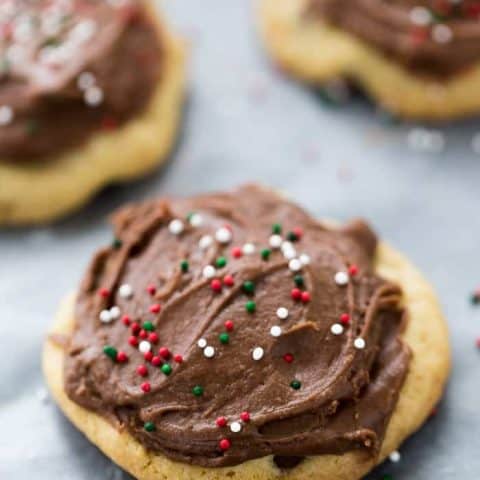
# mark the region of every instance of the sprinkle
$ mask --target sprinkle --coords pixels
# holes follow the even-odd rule
[[[103,102],[104,96],[103,90],[97,86],[93,86],[89,88],[84,92],[84,99],[85,103],[89,106],[94,107],[98,106]]]
[[[128,357],[126,353],[122,351],[120,351],[117,353],[116,360],[118,363],[124,363],[128,361]]]
[[[170,222],[168,227],[170,232],[175,235],[177,235],[181,234],[184,230],[184,225],[182,221],[178,219],[175,219]]]
[[[252,356],[253,360],[258,361],[262,359],[264,355],[264,351],[262,347],[257,347],[253,349]]]
[[[212,236],[208,235],[205,235],[201,237],[199,241],[199,245],[200,249],[205,250],[209,248],[212,244],[213,243],[213,239]]]
[[[332,325],[330,330],[333,335],[340,335],[343,333],[344,329],[342,325],[338,323],[336,323]]]
[[[305,291],[304,290],[301,294],[301,300],[303,303],[307,303],[310,302],[311,298],[311,296],[309,292]]]
[[[294,357],[291,353],[287,353],[283,355],[283,360],[287,363],[292,363],[294,361]]]
[[[243,254],[248,255],[250,255],[254,253],[255,251],[255,245],[252,243],[247,243],[243,245],[242,250]]]
[[[148,334],[146,330],[142,329],[141,329],[139,333],[139,337],[142,339],[146,339],[148,336]]]
[[[124,315],[122,318],[122,323],[126,326],[130,326],[131,322],[131,320],[129,316],[128,315]]]
[[[272,248],[276,249],[280,248],[283,242],[282,236],[275,234],[269,237],[269,244]]]
[[[291,290],[291,297],[292,299],[297,301],[301,299],[302,295],[302,291],[300,289],[296,288],[295,288]]]
[[[187,260],[182,260],[180,263],[180,268],[183,273],[187,273],[189,269],[189,264]]]
[[[113,249],[115,249],[117,250],[121,248],[123,244],[123,242],[118,238],[114,238],[111,245]]]
[[[400,452],[397,451],[393,451],[389,456],[390,461],[394,463],[397,463],[401,460],[401,456]]]
[[[216,260],[215,264],[217,268],[222,268],[226,266],[227,264],[227,260],[224,256],[220,257]]]
[[[344,325],[348,325],[350,322],[350,315],[347,313],[343,313],[340,317],[340,322]]]
[[[239,423],[241,422],[232,422],[230,426],[230,430],[234,433],[239,433],[242,429],[242,425]]]
[[[416,6],[410,10],[410,19],[412,23],[418,26],[425,26],[429,25],[432,20],[432,16],[430,12],[426,7]]]
[[[279,307],[276,312],[277,317],[280,319],[284,320],[288,318],[289,314],[289,312],[287,308],[283,307]]]
[[[219,294],[222,290],[222,284],[220,280],[218,279],[213,279],[210,284],[211,289],[215,292]]]
[[[240,416],[241,420],[246,423],[248,423],[250,420],[250,416],[249,412],[245,411],[240,414]]]
[[[222,428],[226,426],[227,424],[227,419],[223,416],[216,418],[216,425],[220,428]]]
[[[1,107],[0,105],[0,126],[6,126],[12,123],[14,117],[14,113],[12,108],[10,106],[6,105],[2,105]]]
[[[453,33],[450,27],[446,25],[442,24],[438,24],[440,25],[435,25],[432,30],[432,37],[434,41],[441,44],[445,44],[449,43],[452,39],[453,37]]]
[[[150,342],[146,341],[141,341],[139,345],[139,350],[141,353],[145,353],[150,352],[151,348],[151,346]]]
[[[128,284],[122,284],[119,289],[119,293],[120,297],[127,299],[131,298],[133,294],[133,290],[131,286]]]
[[[103,350],[104,354],[111,358],[114,361],[116,361],[118,351],[117,353],[117,351],[115,347],[108,345],[107,345],[103,347]]]
[[[291,242],[283,242],[281,247],[282,251],[283,254],[286,259],[292,259],[296,257],[296,251]]]
[[[147,291],[151,296],[155,295],[156,291],[156,287],[154,285],[150,284],[149,286],[148,284],[146,291],[147,289]]]
[[[233,321],[229,320],[226,320],[228,321],[225,321],[224,325],[227,331],[233,331],[234,327],[234,325]]]
[[[148,335],[148,339],[151,343],[156,344],[158,343],[159,339],[158,334],[154,332],[153,332]]]
[[[301,227],[295,227],[292,231],[298,240],[300,240],[303,236],[303,231]]]
[[[239,247],[234,247],[233,249],[232,247],[231,253],[234,258],[241,258],[243,253],[241,248]]]
[[[203,338],[200,338],[197,343],[197,346],[202,349],[204,349],[207,345],[207,340]]]
[[[104,288],[100,288],[98,291],[99,296],[103,298],[108,298],[110,296],[110,292],[109,289],[102,287]]]
[[[198,227],[202,225],[203,223],[203,218],[200,214],[196,213],[191,213],[193,214],[190,214],[188,219],[190,224],[194,227]]]
[[[138,345],[138,341],[136,337],[134,336],[130,336],[128,340],[128,342],[131,346],[136,347]]]
[[[302,275],[295,275],[294,280],[295,285],[298,287],[303,287],[304,285],[304,280]]]
[[[159,350],[159,354],[162,358],[166,359],[169,359],[171,354],[168,348],[166,347],[161,347]]]
[[[119,318],[121,314],[120,308],[118,306],[114,306],[110,308],[110,315],[113,320],[114,318],[114,320]]]
[[[148,432],[152,432],[156,430],[155,424],[152,422],[146,422],[144,425],[144,430]]]
[[[228,344],[230,339],[229,334],[227,333],[221,333],[219,336],[219,341],[223,344]]]
[[[85,91],[94,86],[96,82],[95,78],[93,74],[89,72],[83,72],[78,76],[77,81],[77,86],[80,90]]]
[[[144,353],[144,359],[149,362],[151,362],[154,356],[152,351],[149,351]]]
[[[199,385],[197,385],[193,387],[192,392],[194,396],[199,397],[203,395],[204,391],[203,387]]]
[[[162,362],[162,361],[160,356],[154,356],[151,361],[152,365],[157,366],[159,366]]]
[[[148,370],[146,366],[142,364],[138,366],[136,370],[138,375],[144,377],[148,375]]]
[[[210,346],[207,346],[204,350],[203,352],[205,357],[208,358],[213,358],[215,355],[215,351],[214,347]]]
[[[349,281],[349,277],[347,273],[342,271],[340,271],[336,273],[334,279],[336,284],[340,286],[342,286],[347,285]]]
[[[304,265],[309,265],[311,260],[309,255],[305,254],[301,254],[299,258],[300,262]]]
[[[354,347],[357,349],[361,350],[365,348],[366,344],[365,340],[363,338],[359,337],[355,339],[354,343]]]
[[[172,366],[166,363],[162,365],[161,369],[162,373],[163,373],[167,376],[169,376],[172,372]]]
[[[151,386],[149,382],[146,382],[142,383],[140,387],[141,387],[142,391],[146,393],[150,392],[151,388]]]
[[[229,229],[225,227],[222,227],[216,231],[215,235],[215,239],[220,243],[225,244],[230,242],[232,238],[232,233]]]
[[[352,277],[357,275],[358,273],[358,269],[357,265],[353,264],[349,266],[348,272],[351,277],[352,275]]]
[[[282,228],[281,224],[277,223],[276,223],[272,225],[272,233],[277,235],[282,233]]]
[[[147,331],[152,332],[154,330],[154,326],[152,322],[148,321],[147,321],[143,323],[143,329]]]
[[[302,266],[302,264],[300,260],[295,258],[289,261],[289,269],[294,272],[301,270]]]
[[[255,286],[254,282],[250,281],[245,281],[242,286],[243,291],[248,294],[253,294],[255,291]]]
[[[161,305],[159,304],[153,304],[149,307],[149,311],[152,313],[156,314],[160,312],[161,310]]]
[[[99,318],[102,323],[110,323],[113,319],[111,315],[109,310],[102,310],[99,315]]]
[[[282,332],[282,330],[280,326],[275,326],[277,325],[273,326],[272,326],[270,330],[270,334],[274,337],[277,337],[281,336]]]
[[[248,313],[254,313],[256,309],[256,305],[254,301],[249,301],[245,303],[245,308]]]
[[[229,439],[225,438],[224,438],[219,441],[219,447],[222,451],[226,451],[227,450],[231,447],[231,443]]]
[[[216,271],[214,267],[212,265],[208,265],[204,267],[203,272],[203,276],[208,279],[212,278],[216,275]]]
[[[295,379],[290,384],[291,388],[295,390],[299,390],[301,387],[301,383],[300,381]]]
[[[173,356],[175,362],[181,364],[179,363],[183,363],[183,359],[182,355],[179,354],[175,354],[174,357]]]
[[[136,322],[135,322],[131,324],[131,330],[134,335],[136,335],[140,332],[141,328],[139,324]]]
[[[295,232],[293,231],[292,231],[288,233],[286,237],[290,242],[295,242],[299,240],[299,238]]]
[[[227,275],[223,278],[223,282],[225,286],[230,287],[234,285],[234,277],[231,275]]]
[[[267,261],[272,253],[270,249],[262,249],[261,254],[262,259],[265,261]]]

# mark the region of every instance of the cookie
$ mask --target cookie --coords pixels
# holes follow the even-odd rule
[[[477,87],[480,80],[480,58],[478,18],[480,13],[467,2],[426,2],[430,8],[416,6],[407,0],[363,2],[359,0],[281,0],[262,0],[259,12],[260,28],[266,48],[282,69],[311,84],[322,86],[337,78],[345,78],[357,84],[384,109],[398,116],[409,119],[446,120],[476,114],[480,111],[480,98]],[[440,5],[449,10],[439,11]]]
[[[0,90],[0,224],[20,224],[52,221],[80,207],[105,185],[137,178],[151,171],[165,161],[175,141],[181,115],[185,79],[183,43],[169,32],[163,20],[159,20],[152,7],[138,0],[102,2],[84,0],[75,3],[39,2],[26,10],[37,19],[38,30],[29,31],[19,20],[24,17],[16,12],[17,25],[2,52],[5,59],[14,58]],[[73,8],[69,15],[62,16],[64,8]],[[66,24],[61,23],[61,18],[69,18]],[[24,32],[25,39],[15,31]],[[55,23],[58,14],[60,24]]]
[[[407,259],[377,238],[366,222],[356,220],[342,227],[326,227],[293,203],[262,187],[251,185],[229,192],[182,199],[165,199],[126,207],[115,216],[115,240],[112,246],[97,252],[77,293],[64,301],[43,352],[43,369],[54,399],[70,420],[110,458],[139,479],[301,479],[350,480],[359,479],[392,452],[426,420],[441,396],[451,366],[447,329],[431,286]]]

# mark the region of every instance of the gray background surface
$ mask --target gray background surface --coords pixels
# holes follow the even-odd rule
[[[396,465],[388,462],[368,478],[372,480],[391,474],[395,480],[420,479],[480,478],[479,432],[480,352],[475,349],[474,338],[480,334],[480,313],[469,304],[468,296],[480,280],[478,257],[480,232],[479,210],[480,158],[469,146],[480,122],[471,121],[441,128],[447,145],[441,153],[422,153],[408,147],[407,138],[413,125],[388,125],[381,121],[367,101],[355,99],[339,109],[326,108],[317,94],[289,80],[271,68],[260,47],[253,23],[253,3],[245,0],[179,0],[167,2],[167,10],[173,23],[191,42],[190,91],[182,136],[168,166],[144,181],[107,190],[77,215],[50,227],[0,231],[0,478],[21,480],[62,478],[72,480],[129,479],[69,424],[48,397],[40,371],[41,344],[61,296],[74,289],[93,251],[112,237],[106,221],[107,214],[124,202],[168,193],[185,194],[228,187],[244,181],[255,180],[282,188],[316,215],[342,219],[365,215],[383,237],[408,254],[436,286],[451,327],[455,367],[449,389],[436,417],[402,447],[402,461]]]

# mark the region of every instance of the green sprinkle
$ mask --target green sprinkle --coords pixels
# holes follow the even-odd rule
[[[246,311],[249,313],[254,313],[256,309],[256,305],[254,301],[248,301],[245,305]]]
[[[186,215],[188,216],[186,217],[189,222],[190,222],[192,218],[195,214],[195,212],[190,212]]]
[[[255,286],[254,282],[250,281],[245,281],[242,286],[244,292],[248,294],[253,294],[255,291]]]
[[[144,425],[144,430],[148,432],[152,432],[156,430],[155,424],[152,422],[146,422]]]
[[[304,279],[302,275],[295,275],[294,280],[295,285],[298,287],[303,287],[304,285]]]
[[[169,376],[172,372],[172,366],[166,363],[162,365],[161,370],[166,376]]]
[[[188,272],[189,268],[189,264],[187,260],[182,260],[180,264],[181,271],[184,273]]]
[[[122,247],[123,243],[119,238],[114,238],[112,242],[112,248],[116,249],[120,249]]]
[[[152,332],[154,330],[154,326],[152,322],[151,321],[147,321],[143,323],[143,329]]]
[[[269,249],[263,249],[261,252],[261,256],[264,261],[268,260],[271,254],[271,250]]]
[[[287,239],[292,242],[296,242],[298,240],[298,236],[293,232],[289,232],[287,235]]]
[[[277,223],[276,223],[272,225],[272,233],[275,234],[281,234],[282,230],[282,228],[281,224]]]
[[[228,333],[222,333],[219,335],[219,339],[222,344],[228,344],[230,338]]]
[[[197,385],[193,387],[192,392],[194,396],[199,397],[203,395],[204,391],[203,387],[199,385]]]
[[[227,259],[224,257],[219,257],[216,261],[216,266],[217,268],[221,268],[225,267],[227,263]]]
[[[116,360],[117,354],[117,349],[112,346],[108,345],[107,345],[103,347],[103,352],[114,361]]]
[[[293,380],[290,385],[294,390],[299,390],[301,387],[301,382],[297,380]]]

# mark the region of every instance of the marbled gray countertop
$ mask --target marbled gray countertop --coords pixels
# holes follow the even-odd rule
[[[455,369],[446,395],[437,415],[401,448],[402,459],[397,465],[388,462],[368,478],[376,480],[389,472],[394,480],[480,478],[479,434],[480,352],[475,347],[475,337],[480,334],[480,312],[469,304],[468,295],[480,281],[479,264],[480,214],[480,156],[471,149],[471,139],[480,127],[480,120],[441,127],[437,136],[438,152],[424,152],[409,147],[407,139],[415,126],[385,124],[366,101],[356,98],[340,108],[327,108],[315,93],[283,77],[271,67],[260,48],[253,21],[253,2],[244,0],[167,0],[167,11],[173,23],[191,40],[190,97],[185,113],[183,133],[170,163],[161,171],[138,183],[108,189],[80,213],[50,227],[0,231],[0,479],[47,480],[54,478],[74,480],[129,479],[76,431],[48,398],[40,370],[41,344],[62,295],[74,289],[93,251],[111,238],[106,215],[124,202],[169,193],[185,195],[196,192],[224,188],[253,179],[282,189],[317,215],[345,220],[353,216],[367,216],[382,236],[410,256],[436,286],[451,327]]]

